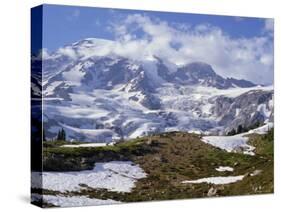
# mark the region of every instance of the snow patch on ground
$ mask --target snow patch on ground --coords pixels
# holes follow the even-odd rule
[[[117,137],[117,134],[112,131],[113,130],[107,129],[83,129],[74,127],[60,123],[61,126],[65,129],[66,133],[69,137],[72,136],[74,136],[75,133],[80,133],[82,134],[90,140],[93,137],[97,139],[97,140],[104,141],[105,144],[111,141],[113,137]]]
[[[250,134],[254,133],[259,134],[265,134],[271,129],[275,126],[274,125],[272,122],[268,122],[268,123],[260,127],[249,131],[248,133]]]
[[[235,170],[231,167],[227,166],[218,166],[220,167],[216,168],[216,171],[221,172],[226,172],[224,171],[232,172]]]
[[[43,198],[42,197],[40,194],[32,194],[32,201],[39,201],[43,199],[43,203],[47,203],[60,207],[68,207],[83,206],[100,205],[115,204],[122,203],[117,201],[109,199],[105,200],[102,200],[94,198],[89,198],[85,196],[75,196],[69,197],[58,195],[59,196],[47,195],[43,195]]]
[[[137,180],[146,177],[146,173],[137,165],[134,164],[130,161],[110,161],[112,162],[100,163],[96,163],[94,169],[85,171],[63,172],[43,172],[42,174],[39,172],[33,172],[32,175],[33,181],[32,185],[36,188],[41,188],[41,184],[44,189],[63,192],[70,191],[79,191],[83,188],[82,184],[92,188],[100,188],[107,189],[111,191],[122,192],[130,192],[134,185]]]
[[[182,181],[183,184],[196,184],[205,183],[219,185],[234,183],[238,181],[241,181],[244,177],[244,175],[239,175],[241,176],[235,176],[219,177],[215,177],[203,178],[195,180],[190,180]]]
[[[192,133],[197,134],[199,135],[203,133],[202,131],[198,130],[189,130],[188,133]]]
[[[248,131],[248,132],[235,135],[231,136],[203,136],[202,141],[209,144],[219,148],[227,151],[228,152],[241,152],[241,151],[245,154],[251,155],[255,155],[254,151],[256,147],[250,146],[252,145],[247,144],[248,140],[247,134],[248,135],[255,133],[260,134],[264,134],[268,132],[274,126],[272,122],[268,122],[268,123],[258,128]]]
[[[111,146],[115,144],[116,143],[112,142],[110,143],[95,143],[79,144],[72,144],[62,145],[62,147],[72,147],[76,148],[83,147],[98,147]]]
[[[248,138],[243,136],[246,134],[236,134],[238,135],[230,136],[204,136],[202,139],[202,141],[211,145],[227,151],[228,152],[237,152],[241,151],[245,154],[254,155],[253,149],[254,151],[255,147],[252,146],[247,144]]]

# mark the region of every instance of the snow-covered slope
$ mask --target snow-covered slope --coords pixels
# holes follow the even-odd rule
[[[32,178],[33,184],[31,185],[35,188],[39,188],[43,187],[45,189],[62,192],[73,191],[79,191],[85,189],[85,185],[91,188],[96,188],[107,189],[111,191],[122,192],[130,192],[133,187],[135,186],[135,182],[139,179],[145,178],[146,174],[139,166],[135,164],[130,161],[112,161],[104,163],[95,163],[95,166],[93,170],[78,171],[72,172],[32,172]]]
[[[249,140],[248,136],[251,134],[266,134],[269,130],[273,128],[273,124],[274,123],[270,122],[260,127],[254,129],[247,132],[238,134],[231,136],[203,136],[202,141],[209,144],[219,148],[227,151],[228,152],[243,152],[244,154],[251,155],[255,155],[254,151],[255,147],[248,144],[248,140]]]
[[[180,67],[155,56],[140,60],[134,60],[104,51],[105,47],[112,47],[113,41],[94,39],[86,39],[62,48],[51,54],[44,57],[43,62],[43,98],[44,128],[46,137],[50,139],[55,137],[59,129],[64,128],[68,139],[97,142],[109,142],[116,139],[127,138],[133,138],[149,134],[175,130],[223,134],[242,125],[247,127],[258,122],[262,123],[273,119],[273,87],[258,86],[248,81],[222,77],[216,74],[211,65],[201,62],[194,62]],[[34,86],[39,84],[33,81]],[[38,89],[33,91],[38,93]]]

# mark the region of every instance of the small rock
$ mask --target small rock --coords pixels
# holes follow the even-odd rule
[[[236,162],[235,161],[234,166],[238,166],[239,164],[239,162]]]
[[[161,157],[157,156],[153,157],[153,159],[157,161],[161,161]]]
[[[208,192],[207,195],[209,197],[215,196],[217,193],[217,189],[213,187],[211,187]]]

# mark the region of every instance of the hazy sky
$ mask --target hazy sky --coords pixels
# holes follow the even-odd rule
[[[171,13],[130,10],[108,9],[85,7],[44,5],[43,14],[43,46],[49,53],[59,49],[63,52],[63,46],[85,38],[99,38],[112,40],[116,41],[116,46],[111,46],[110,51],[126,56],[138,59],[152,55],[156,55],[168,60],[179,65],[194,61],[202,61],[211,64],[216,72],[226,77],[232,77],[248,79],[258,83],[271,84],[273,80],[273,19],[268,19],[224,16],[204,15],[180,13]]]

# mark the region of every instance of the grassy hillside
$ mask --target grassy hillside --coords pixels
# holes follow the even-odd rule
[[[66,195],[87,195],[94,198],[103,199],[110,199],[127,202],[138,201],[195,198],[211,196],[220,196],[239,195],[269,193],[273,193],[273,130],[266,135],[251,135],[249,142],[256,147],[256,155],[252,156],[236,153],[229,153],[204,143],[200,139],[200,135],[178,132],[174,132],[140,138],[127,141],[114,145],[116,146],[71,148],[72,147],[61,147],[62,142],[57,142],[44,144],[44,171],[62,171],[92,169],[95,162],[103,162],[115,160],[130,160],[138,164],[147,173],[147,177],[137,181],[136,185],[130,193],[125,193],[111,192],[104,189],[95,189],[89,188],[80,192],[71,192]],[[215,176],[236,176],[238,175],[245,175],[243,180],[235,183],[224,185],[213,185],[205,183],[195,184],[183,184],[182,181]],[[234,172],[219,172],[215,169],[220,166],[229,166],[234,168]],[[55,191],[43,191],[46,193],[52,193]]]

